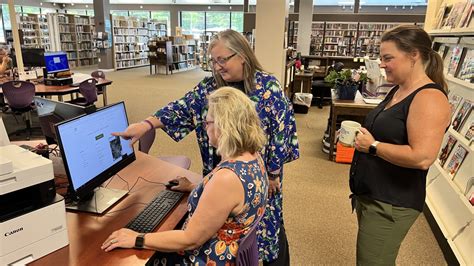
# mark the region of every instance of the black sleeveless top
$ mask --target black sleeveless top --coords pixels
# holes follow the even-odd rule
[[[395,206],[415,209],[421,212],[424,207],[427,170],[408,168],[395,165],[379,157],[364,153],[355,151],[350,171],[350,186],[352,193],[369,197]],[[407,120],[410,106],[417,93],[424,89],[437,89],[441,91],[446,95],[441,86],[433,83],[421,87],[396,104],[385,110],[386,105],[390,102],[394,94],[398,90],[398,86],[394,87],[380,104],[367,115],[363,126],[374,136],[375,140],[382,142],[399,145],[408,145]]]

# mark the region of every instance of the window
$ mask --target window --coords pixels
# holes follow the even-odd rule
[[[2,12],[4,23],[5,30],[11,30],[11,24],[9,12],[8,4],[2,4]],[[16,13],[21,13],[21,6],[19,6],[15,5],[15,9]]]
[[[76,9],[69,9],[68,11],[67,9],[67,14],[83,15],[86,15],[86,10]]]
[[[148,11],[129,11],[129,16],[133,16],[133,17],[149,19],[150,17],[150,12]]]
[[[230,12],[206,12],[206,31],[220,31],[231,28],[230,27]]]
[[[232,29],[239,32],[243,32],[243,12],[231,12],[231,29]]]
[[[170,36],[171,29],[170,28],[170,12],[168,11],[152,11],[151,14],[151,19],[158,20],[158,21],[166,23],[167,27],[167,35]]]
[[[48,8],[41,8],[42,15],[43,14],[56,13],[56,9]]]
[[[110,14],[111,13],[114,16],[128,16],[128,11],[126,10],[111,10]]]
[[[40,14],[40,8],[38,7],[26,6],[21,7],[23,8],[23,13],[32,14]]]
[[[202,33],[203,35],[205,28],[205,12],[194,12],[182,11],[181,14],[181,23],[182,33],[185,34],[190,34],[194,35],[194,38],[199,38]]]

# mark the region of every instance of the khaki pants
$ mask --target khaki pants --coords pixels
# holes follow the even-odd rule
[[[356,199],[356,209],[358,221],[357,252],[357,265],[395,265],[396,258],[401,244],[408,231],[418,217],[420,212],[414,209],[398,207],[368,198],[358,196]]]

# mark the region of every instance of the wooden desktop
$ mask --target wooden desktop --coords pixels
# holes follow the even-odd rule
[[[128,195],[102,215],[96,215],[87,213],[71,212],[66,212],[69,241],[69,245],[33,262],[28,265],[144,265],[153,254],[153,250],[118,249],[105,253],[100,247],[107,237],[114,231],[122,228],[141,211],[148,202],[160,191],[166,189],[163,185],[151,183],[140,178]],[[119,172],[118,176],[113,177],[107,187],[127,190],[134,185],[139,177],[155,182],[165,183],[179,176],[185,176],[195,183],[199,183],[203,176],[173,165],[146,154],[136,151],[137,160]],[[185,196],[179,204],[155,231],[173,230],[187,212],[187,196]],[[62,176],[60,168],[62,164],[55,162],[55,172]],[[126,180],[128,184],[122,180]]]
[[[59,86],[48,86],[42,83],[37,83],[39,84],[35,84],[35,96],[58,96],[59,101],[63,101],[62,96],[69,94],[75,93],[79,93],[79,87],[74,87],[69,85]],[[97,78],[97,89],[102,91],[104,95],[103,94],[104,100],[104,105],[107,105],[106,96],[106,86],[112,84],[112,81],[107,79]],[[0,84],[11,80],[11,78],[0,78]],[[0,87],[0,96],[3,97],[3,92]]]

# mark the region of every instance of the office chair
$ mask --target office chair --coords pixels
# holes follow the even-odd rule
[[[96,79],[105,79],[105,72],[104,72],[100,70],[96,70],[91,73],[91,76]],[[107,102],[106,95],[101,87],[98,87],[97,89],[97,93],[98,95],[102,95],[103,99],[103,103],[105,107],[107,104]]]
[[[92,104],[97,101],[97,90],[96,85],[97,81],[93,78],[90,78],[80,83],[79,88],[80,93],[84,96],[69,101],[70,103],[83,106],[87,106]]]
[[[191,165],[191,161],[188,157],[184,156],[159,156],[158,158],[162,160],[172,164],[178,166],[187,170],[189,170],[189,169]],[[148,132],[139,139],[139,151],[149,154],[148,153],[154,141],[156,133],[155,130],[149,130]]]
[[[264,213],[262,213],[256,220],[255,224],[252,227],[248,233],[245,237],[239,244],[238,250],[236,258],[236,266],[255,266],[259,265],[259,254],[257,240],[257,233],[256,235],[258,225],[263,217]]]
[[[27,140],[31,137],[32,132],[31,123],[31,110],[33,110],[33,98],[35,94],[35,85],[32,83],[24,81],[8,81],[10,82],[3,83],[2,86],[3,93],[5,97],[12,112],[16,120],[16,115],[25,115],[26,129],[20,130],[14,133],[18,134],[24,131],[28,132]]]

